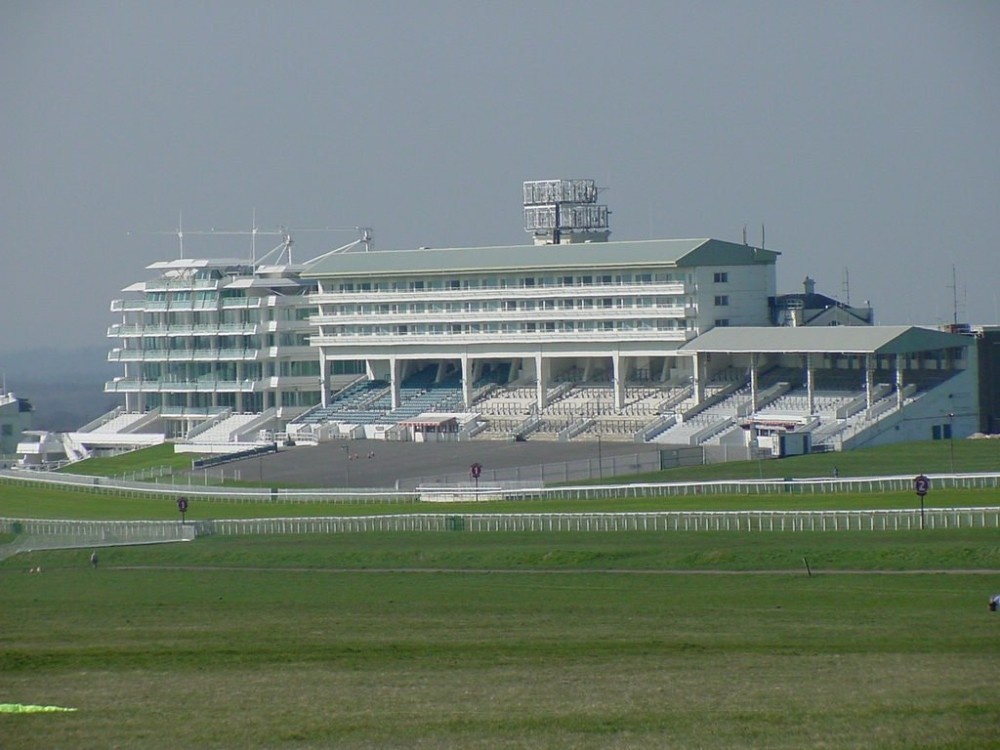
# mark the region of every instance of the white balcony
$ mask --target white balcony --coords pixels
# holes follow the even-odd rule
[[[523,321],[541,323],[552,321],[651,320],[667,318],[680,320],[696,315],[696,307],[690,306],[654,307],[631,306],[627,307],[574,308],[570,309],[549,308],[536,310],[516,311],[489,310],[483,311],[439,311],[419,313],[394,313],[327,315],[317,315],[310,321],[315,325],[409,325],[434,324],[481,324],[512,321]]]
[[[562,331],[456,333],[412,334],[381,333],[360,335],[353,334],[323,335],[312,336],[313,346],[335,347],[342,346],[366,346],[372,349],[416,345],[452,346],[458,348],[469,345],[505,343],[530,345],[552,343],[566,343],[583,346],[593,343],[607,344],[617,342],[683,342],[694,338],[696,331],[683,329],[669,330],[652,330]]]
[[[219,289],[219,280],[215,279],[172,279],[170,280],[158,279],[144,283],[144,289],[146,292],[165,291],[208,290]]]
[[[223,298],[221,301],[221,307],[225,309],[249,309],[260,308],[263,304],[263,297],[253,297],[251,298]]]
[[[108,361],[115,362],[184,362],[225,361],[255,361],[260,359],[261,351],[257,349],[238,349],[234,348],[220,349],[180,349],[164,350],[160,349],[150,350],[116,348],[109,352]]]
[[[113,324],[108,329],[107,336],[114,338],[137,337],[160,337],[230,335],[256,335],[261,332],[261,325],[256,323],[250,324],[236,324],[201,325],[197,326],[191,325],[133,325]]]
[[[615,296],[644,296],[657,295],[682,296],[694,293],[694,285],[681,282],[654,282],[646,283],[535,286],[531,287],[480,287],[456,289],[430,289],[386,291],[338,291],[309,294],[309,301],[316,304],[344,304],[411,302],[419,300],[436,301],[455,301],[497,299],[550,299]]]
[[[105,393],[170,393],[217,392],[252,392],[268,390],[267,380],[244,380],[240,381],[216,380],[144,380],[120,378],[106,383],[104,389]]]

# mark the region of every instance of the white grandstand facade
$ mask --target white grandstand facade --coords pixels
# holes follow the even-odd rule
[[[74,456],[173,439],[180,451],[227,452],[270,441],[303,443],[355,438],[406,440],[623,440],[667,446],[718,447],[728,457],[746,457],[754,450],[840,450],[877,443],[967,436],[977,430],[978,404],[974,338],[925,328],[872,326],[872,314],[814,294],[809,278],[805,295],[777,296],[777,251],[714,239],[610,241],[607,208],[599,205],[593,180],[552,180],[524,183],[525,223],[532,245],[371,251],[370,236],[304,263],[291,264],[290,237],[285,237],[286,262],[178,258],[149,265],[152,278],[127,287],[111,309],[121,317],[107,332],[116,343],[108,357],[124,369],[104,390],[122,396],[122,407],[70,435]]]
[[[123,374],[105,385],[106,392],[121,394],[125,401],[114,426],[105,421],[97,431],[111,432],[110,426],[125,427],[146,423],[147,429],[164,433],[169,438],[185,437],[227,419],[230,429],[242,424],[244,435],[271,424],[282,415],[289,419],[320,401],[319,363],[309,340],[312,329],[309,319],[316,311],[307,294],[316,286],[300,277],[301,265],[257,263],[232,259],[181,259],[148,265],[155,278],[126,286],[124,298],[113,301],[111,309],[122,317],[108,329],[108,335],[117,341],[108,358],[123,365]]]
[[[461,387],[461,410],[473,411],[476,383],[503,368],[503,383],[531,384],[537,411],[546,408],[560,383],[592,383],[607,386],[609,408],[624,408],[628,383],[687,383],[692,376],[690,356],[678,356],[681,346],[714,326],[766,326],[769,317],[768,298],[774,295],[776,253],[716,240],[665,240],[661,241],[572,243],[553,245],[443,249],[334,255],[310,267],[304,275],[317,281],[314,345],[318,347],[324,372],[331,361],[364,359],[369,377],[389,382],[392,409],[401,407],[400,385],[414,372],[434,367],[436,382],[453,373]]]

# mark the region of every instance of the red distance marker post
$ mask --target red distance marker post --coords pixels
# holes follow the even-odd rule
[[[482,469],[482,465],[477,462],[472,464],[470,468],[470,476],[474,479],[475,483],[475,488],[476,498],[478,501],[479,484],[479,480],[481,473]]]
[[[930,479],[926,476],[921,474],[913,479],[914,489],[920,500],[921,516],[921,529],[925,528],[925,517],[924,498],[927,494],[930,488]]]

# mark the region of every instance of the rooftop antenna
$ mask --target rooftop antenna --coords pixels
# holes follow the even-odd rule
[[[956,269],[955,264],[952,264],[952,282],[950,286],[952,291],[953,303],[953,324],[957,326],[958,322],[958,297],[957,292]]]
[[[256,224],[256,213],[255,208],[252,211],[251,245],[251,265],[256,266],[256,253],[255,244],[258,228]]]
[[[142,234],[173,235],[177,237],[179,245],[179,258],[184,260],[184,249],[183,240],[184,234],[183,230],[182,211],[179,211],[179,215],[177,228],[169,231],[164,231],[142,232]],[[130,231],[125,234],[130,236],[139,233]]]
[[[742,238],[744,246],[747,246],[748,244],[747,225],[745,224],[743,225],[742,234]]]
[[[849,272],[847,267],[844,267],[842,289],[845,303],[849,308],[850,304],[850,289]]]
[[[278,255],[279,261],[283,253],[287,256],[287,262],[290,266],[293,263],[291,249],[293,242],[291,234],[285,227],[281,227],[282,237],[282,242],[281,244],[282,250]]]
[[[764,249],[766,247],[765,242],[765,226],[763,222],[762,221],[761,228],[761,249]]]

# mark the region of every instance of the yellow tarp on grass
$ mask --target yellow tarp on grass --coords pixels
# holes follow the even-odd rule
[[[0,704],[0,713],[30,713],[53,712],[73,712],[77,710],[76,708],[71,708],[55,706],[27,705],[25,704]]]

